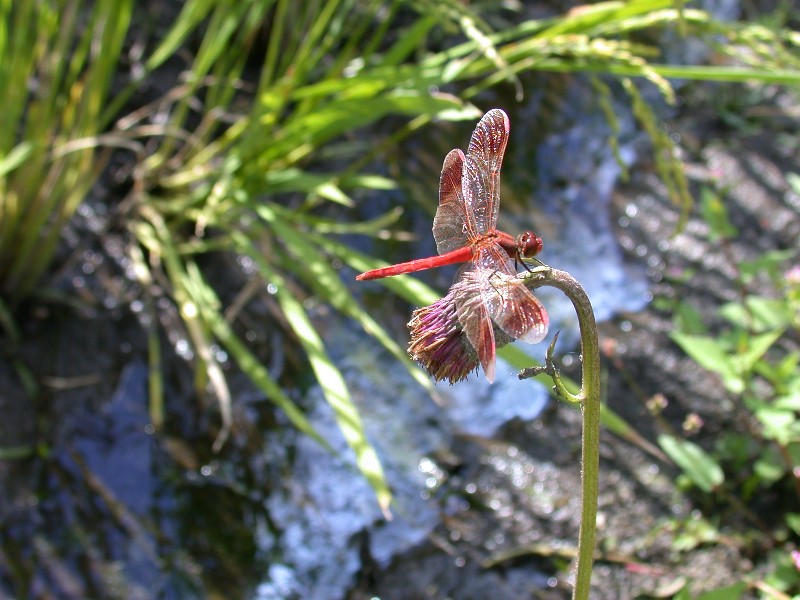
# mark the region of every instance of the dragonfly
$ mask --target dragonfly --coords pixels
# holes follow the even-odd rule
[[[512,339],[533,343],[541,342],[548,330],[549,320],[546,310],[517,274],[517,267],[543,250],[542,239],[529,230],[516,237],[496,229],[499,207],[500,171],[510,132],[510,124],[506,113],[500,109],[492,109],[481,118],[471,137],[466,155],[459,149],[451,150],[445,157],[440,178],[439,201],[432,229],[439,255],[413,260],[368,271],[357,276],[356,280],[369,280],[410,273],[446,265],[462,263],[451,291],[456,290],[453,300],[460,325],[467,340],[475,352],[489,382],[493,382],[495,375],[495,326]]]

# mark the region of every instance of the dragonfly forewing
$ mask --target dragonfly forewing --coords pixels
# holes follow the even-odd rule
[[[472,158],[481,172],[481,178],[483,182],[483,194],[473,199],[473,206],[476,210],[476,226],[478,232],[484,233],[495,229],[499,210],[499,177],[505,150],[508,142],[510,131],[510,124],[507,116],[501,109],[494,109],[487,112],[481,119],[471,137],[466,158]]]

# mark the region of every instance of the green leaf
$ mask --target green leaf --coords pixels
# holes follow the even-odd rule
[[[626,19],[634,17],[642,13],[646,14],[655,10],[671,8],[674,4],[674,0],[657,0],[646,3],[642,2],[630,2],[608,1],[595,4],[581,6],[582,10],[570,13],[555,21],[554,25],[542,32],[539,37],[550,38],[569,33],[583,33],[590,32],[598,27],[616,27]]]
[[[698,487],[705,492],[710,493],[720,486],[724,481],[724,473],[715,460],[699,446],[687,440],[680,439],[670,435],[663,434],[658,437],[658,443],[664,451],[682,470],[687,477]]]
[[[320,105],[312,113],[296,115],[285,123],[274,145],[264,148],[264,156],[279,158],[287,155],[290,161],[294,160],[293,155],[301,156],[304,147],[310,149],[321,145],[340,135],[349,134],[389,114],[404,114],[416,117],[421,114],[436,115],[444,110],[460,106],[455,99],[442,94],[432,95],[426,91],[400,90],[370,98],[340,99]]]
[[[757,296],[749,296],[744,300],[747,308],[752,316],[756,331],[774,329],[784,329],[791,325],[793,316],[789,306],[785,300],[779,300]]]
[[[631,425],[604,403],[601,405],[600,416],[601,423],[605,429],[611,432],[632,444],[640,448],[656,458],[666,462],[667,458],[661,451],[643,436]]]
[[[708,330],[703,321],[702,314],[687,302],[681,300],[677,305],[674,311],[673,323],[678,331],[684,334],[699,335],[707,334]]]
[[[796,535],[800,536],[800,513],[786,513],[786,523],[792,530]]]
[[[355,233],[380,237],[384,237],[389,227],[396,224],[403,212],[402,207],[395,207],[384,214],[368,221],[346,222],[307,214],[303,214],[296,224],[297,227],[303,227],[314,234],[351,234]]]
[[[292,401],[241,339],[235,334],[228,322],[219,310],[220,302],[214,290],[200,277],[193,277],[191,291],[203,322],[208,326],[216,337],[247,376],[264,394],[271,401],[283,410],[294,426],[322,444],[325,448],[331,448],[319,435],[296,404]]]
[[[379,280],[379,281],[366,283],[366,285],[383,285],[412,304],[420,306],[431,304],[443,295],[410,275],[400,275]],[[377,260],[363,253],[357,251],[328,237],[318,236],[316,239],[320,247],[328,251],[331,255],[336,256],[357,272],[361,272],[389,265],[389,263]]]
[[[755,415],[762,425],[764,436],[768,439],[775,439],[780,445],[785,445],[791,441],[798,439],[798,422],[794,411],[781,410],[770,406],[763,406],[755,411]]]
[[[421,46],[425,38],[431,30],[437,26],[438,20],[432,15],[425,16],[423,15],[399,36],[397,41],[383,57],[383,65],[399,65]]]
[[[672,549],[681,552],[690,551],[702,545],[714,543],[719,540],[720,534],[718,528],[707,519],[696,516],[692,516],[679,523],[682,526],[675,532],[675,536],[671,545]]]
[[[719,310],[719,314],[729,322],[738,327],[744,326],[755,332],[760,332],[784,329],[791,323],[791,315],[786,302],[782,300],[755,296],[750,296],[746,298],[744,307],[740,302],[730,302],[723,305]]]
[[[353,402],[341,373],[328,356],[323,343],[299,301],[290,293],[281,293],[281,289],[286,287],[278,282],[278,291],[276,295],[283,311],[306,353],[319,384],[329,404],[333,408],[338,425],[348,444],[355,454],[357,466],[373,488],[380,507],[386,512],[391,501],[391,493],[385,479],[380,461],[374,449],[367,439],[358,410]],[[275,280],[274,272],[270,280]]]
[[[784,476],[787,472],[786,464],[780,455],[769,446],[761,454],[753,465],[754,472],[758,477],[762,483],[769,484],[776,482]]]
[[[26,459],[34,455],[37,449],[35,444],[25,444],[27,445],[9,446],[0,446],[0,460],[8,461]]]
[[[796,392],[788,395],[779,397],[774,401],[773,406],[778,409],[800,412],[800,392]]]
[[[741,581],[731,585],[702,593],[695,598],[695,600],[735,600],[741,598],[747,589],[747,585]]]
[[[706,336],[688,335],[673,331],[670,335],[671,339],[681,347],[685,353],[703,367],[720,375],[726,388],[733,393],[740,393],[746,388],[735,363],[720,340]]]
[[[800,195],[800,174],[792,172],[786,173],[786,180],[789,185],[794,193]]]
[[[750,337],[748,340],[748,346],[746,350],[733,356],[733,360],[738,373],[744,374],[752,370],[755,363],[763,357],[763,356],[783,334],[782,330],[772,331]]]
[[[784,262],[796,258],[796,250],[790,249],[785,250],[778,250],[767,252],[752,261],[744,261],[739,264],[739,269],[745,283],[749,282],[756,276],[766,273],[775,278],[781,275],[780,271]]]
[[[333,174],[308,173],[294,167],[279,171],[268,171],[265,175],[265,193],[276,193],[299,192],[314,194],[345,206],[351,207],[355,204],[341,189],[338,184],[338,177]]]
[[[361,324],[365,332],[377,339],[394,357],[406,366],[411,374],[420,385],[430,393],[433,393],[433,386],[430,380],[409,358],[407,354],[367,312],[363,310],[350,291],[350,287],[343,284],[340,273],[332,268],[329,259],[318,250],[321,236],[300,230],[305,218],[292,220],[292,213],[275,205],[261,205],[256,211],[274,226],[296,263],[304,266],[297,272],[313,289],[317,297],[329,302],[333,307]]]
[[[666,461],[667,459],[661,451],[646,439],[631,425],[605,404],[601,404],[600,419],[602,425],[605,429],[647,452],[660,460]],[[507,362],[514,368],[521,370],[539,364],[523,349],[517,344],[509,344],[497,350],[497,356]],[[576,393],[580,388],[579,384],[562,375],[562,381],[570,392]],[[548,387],[552,387],[552,380],[548,374],[541,374],[533,378]],[[572,403],[563,403],[569,408],[573,408]]]
[[[797,369],[800,364],[800,352],[796,351],[789,353],[774,366],[774,377],[789,386],[794,382],[800,383],[800,370]],[[800,392],[800,384],[796,387]]]
[[[183,3],[182,11],[177,20],[169,29],[166,35],[157,48],[151,55],[147,62],[147,70],[153,70],[159,66],[180,48],[185,39],[194,32],[197,26],[204,20],[215,4],[214,0],[197,0]]]
[[[738,231],[731,223],[729,219],[726,207],[721,197],[710,188],[703,186],[701,193],[701,203],[700,207],[703,218],[709,227],[710,239],[714,241],[733,238],[737,235]]]

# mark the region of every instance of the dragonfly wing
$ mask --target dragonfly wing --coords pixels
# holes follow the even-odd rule
[[[473,132],[467,152],[467,168],[465,178],[472,177],[480,180],[480,193],[472,194],[464,193],[468,212],[473,211],[476,229],[479,234],[494,230],[496,226],[499,208],[499,176],[510,131],[510,124],[506,113],[499,109],[492,109],[484,115]],[[475,165],[469,168],[470,158]],[[470,170],[474,171],[472,175],[468,175]]]
[[[513,262],[499,245],[491,245],[480,250],[475,260],[476,270],[481,280],[479,287],[482,300],[489,316],[496,325],[512,338],[530,343],[538,343],[544,338],[548,330],[549,322],[548,314],[542,304],[517,276]]]
[[[485,303],[482,298],[480,287],[484,283],[479,272],[468,267],[460,269],[459,278],[450,289],[454,296],[457,316],[468,341],[474,349],[488,381],[493,383],[495,375],[495,341],[493,325]]]
[[[443,254],[466,245],[469,241],[467,224],[468,220],[462,188],[462,176],[465,157],[461,150],[455,149],[449,152],[444,161],[440,178],[439,195],[439,202],[433,223],[433,233],[437,246],[438,253]]]

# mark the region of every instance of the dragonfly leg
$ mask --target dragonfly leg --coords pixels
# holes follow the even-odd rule
[[[524,259],[517,253],[515,256],[515,270],[519,270],[517,269],[520,263],[528,273],[533,273],[533,271]],[[534,262],[536,267],[544,266],[544,263],[536,257],[531,257],[527,260],[530,260]]]
[[[546,352],[545,365],[527,368],[521,371],[518,375],[519,380],[535,377],[540,374],[544,373],[550,376],[554,384],[554,390],[560,397],[569,402],[577,404],[583,402],[584,399],[582,395],[576,395],[570,392],[562,381],[558,370],[555,366],[553,359],[554,348],[560,332],[556,333]]]
[[[503,297],[503,293],[500,288],[506,287],[508,286],[502,285],[502,279],[499,270],[494,270],[492,274],[489,277],[488,281],[492,288],[498,295],[498,296]],[[494,278],[501,279],[501,284],[496,287],[492,280]]]

